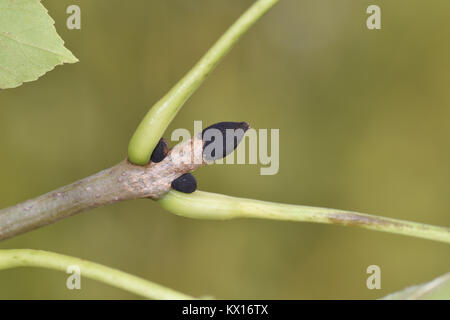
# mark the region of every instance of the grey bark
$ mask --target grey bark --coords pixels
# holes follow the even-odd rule
[[[158,163],[150,163],[146,166],[136,166],[125,160],[110,168],[93,175],[30,200],[23,202],[11,207],[0,210],[0,241],[57,221],[87,210],[121,201],[142,198],[158,199],[171,190],[171,182],[182,174],[192,171],[207,163],[202,159],[203,142],[198,136],[188,141],[177,145],[172,149],[164,160]]]

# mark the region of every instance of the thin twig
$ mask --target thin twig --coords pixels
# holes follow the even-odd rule
[[[8,250],[0,250],[0,270],[21,267],[39,267],[67,272],[68,266],[76,266],[80,268],[80,276],[97,280],[115,287],[120,288],[144,297],[151,299],[165,299],[176,300],[195,299],[192,297],[184,294],[118,270],[95,263],[77,258],[59,254],[40,250],[24,249],[12,249]]]
[[[450,243],[450,228],[442,227],[372,215],[336,209],[286,204],[234,197],[213,193],[198,191],[191,194],[184,194],[173,190],[157,201],[162,207],[175,214],[191,218],[210,219],[218,219],[222,220],[236,218],[258,218],[278,220],[323,223],[350,226],[356,226],[374,230]]]
[[[156,103],[148,112],[142,120],[131,138],[128,148],[128,158],[130,162],[139,165],[145,165],[149,161],[151,154],[160,138],[174,117],[186,101],[195,91],[242,36],[262,16],[280,0],[258,0],[245,12],[232,25],[216,42],[187,74],[177,83],[171,88],[169,92]]]

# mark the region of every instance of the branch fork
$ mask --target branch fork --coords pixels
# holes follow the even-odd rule
[[[215,141],[206,141],[202,139],[209,128],[215,130],[222,135],[219,148],[224,148],[218,152],[214,152],[222,157],[232,152],[242,138],[243,134],[237,137],[228,135],[225,131],[242,129],[242,123],[223,122],[211,126],[189,140],[178,144],[169,150],[164,139],[160,141],[154,150],[152,158],[157,162],[150,161],[146,166],[139,166],[125,160],[110,168],[88,177],[38,197],[18,204],[0,211],[0,240],[6,239],[87,210],[121,201],[144,198],[156,200],[160,199],[172,189],[187,193],[195,191],[197,184],[194,177],[190,173],[203,165],[212,163],[211,158],[205,151],[205,147]],[[247,124],[245,130],[249,129]],[[229,144],[230,136],[232,140]]]

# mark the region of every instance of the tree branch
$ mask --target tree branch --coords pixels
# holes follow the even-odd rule
[[[236,198],[200,192],[189,195],[172,192],[161,198],[171,190],[171,182],[183,174],[190,172],[207,162],[201,157],[204,141],[197,137],[190,141],[176,146],[162,162],[147,164],[152,152],[167,126],[184,103],[244,33],[266,12],[279,0],[258,0],[237,20],[189,72],[158,102],[151,108],[138,127],[129,144],[128,160],[124,161],[111,168],[39,197],[0,211],[0,241],[70,216],[85,210],[129,199],[146,198],[159,199],[162,206],[177,214],[198,218],[224,219],[238,217],[256,217],[270,219],[313,222],[360,226],[366,228],[450,243],[450,229],[446,228],[346,211],[341,210],[279,204],[248,199]],[[194,161],[185,162],[186,155]]]
[[[199,136],[175,146],[161,162],[157,163],[150,162],[147,166],[136,166],[125,160],[110,168],[88,177],[38,197],[18,204],[0,211],[0,240],[9,238],[68,217],[86,210],[126,200],[142,198],[158,199],[171,189],[171,182],[183,174],[192,171],[206,163],[202,157],[203,141]]]

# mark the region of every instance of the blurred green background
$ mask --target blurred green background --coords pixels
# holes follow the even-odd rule
[[[254,128],[280,128],[280,171],[274,176],[261,176],[257,165],[222,165],[203,167],[195,173],[201,190],[271,201],[346,209],[450,227],[450,125],[449,0],[432,1],[283,0],[258,22],[185,105],[167,131],[183,127],[193,131],[193,120],[202,120],[205,126],[220,121],[249,121]],[[0,92],[0,207],[9,206],[95,173],[124,159],[129,139],[144,113],[183,75],[252,1],[201,0],[191,1],[43,0],[67,46],[81,61],[77,64],[60,66],[37,81]],[[217,298],[352,299],[371,299],[438,276],[450,270],[449,246],[441,243],[341,226],[255,220],[214,221],[192,220],[171,215],[149,200],[139,200],[96,209],[0,243],[0,248],[29,248],[49,250],[106,264],[195,296],[210,295]],[[0,271],[0,299],[138,298],[131,294],[82,277],[82,290],[67,290],[65,284],[67,274],[32,268]],[[371,31],[366,28],[366,9],[371,4],[381,5],[383,30]],[[73,3],[81,6],[82,30],[66,29],[66,8]],[[382,268],[381,290],[366,289],[366,268],[374,263]]]

